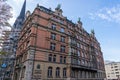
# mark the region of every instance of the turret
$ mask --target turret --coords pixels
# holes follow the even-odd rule
[[[62,12],[61,5],[59,3],[58,5],[55,9],[55,13],[60,16],[62,16],[63,10]]]

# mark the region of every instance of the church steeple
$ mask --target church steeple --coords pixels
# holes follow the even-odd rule
[[[19,15],[15,21],[13,27],[16,28],[20,28],[20,30],[22,26],[24,21],[25,21],[25,17],[26,5],[26,0],[25,0],[22,7]]]
[[[20,17],[24,22],[25,17],[26,5],[26,0],[25,0],[20,13],[19,15],[19,19]]]

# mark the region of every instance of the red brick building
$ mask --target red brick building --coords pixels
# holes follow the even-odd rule
[[[96,38],[94,34],[94,31],[91,31],[91,33],[86,32],[82,26],[82,23],[79,19],[77,24],[74,23],[62,15],[62,9],[60,9],[60,5],[53,11],[42,6],[37,5],[32,14],[29,13],[31,12],[27,12],[28,17],[24,23],[20,36],[17,50],[14,76],[14,80],[103,80],[105,76],[104,64],[103,57],[101,50],[100,45]]]

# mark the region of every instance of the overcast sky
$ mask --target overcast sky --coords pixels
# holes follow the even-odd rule
[[[78,19],[78,17],[80,17],[83,24],[84,29],[90,32],[92,28],[93,29],[95,30],[96,39],[97,38],[101,45],[102,50],[104,57],[105,60],[118,61],[120,61],[120,0],[27,0],[27,2],[26,9],[31,11],[32,12],[38,3],[43,6],[48,8],[51,7],[53,11],[54,9],[57,5],[57,4],[61,4],[63,6],[61,6],[63,11],[63,15],[68,17],[71,20],[76,23]],[[10,21],[11,25],[12,23],[13,25],[14,21],[19,14],[24,1],[25,0],[8,0],[8,3],[12,6],[13,10],[12,9],[13,17]]]

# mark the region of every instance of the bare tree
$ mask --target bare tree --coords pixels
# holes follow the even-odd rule
[[[11,17],[12,18],[11,8],[12,10],[11,6],[6,3],[7,0],[0,0],[0,48],[1,50],[1,41],[5,41],[1,39],[3,34],[2,34],[5,29],[6,31],[9,26],[10,28],[10,23],[9,25],[8,21]],[[0,55],[3,55],[4,52],[2,52],[0,51]]]
[[[8,22],[9,19],[12,18],[11,8],[12,10],[11,6],[6,3],[7,0],[0,0],[0,27],[9,26],[10,26]]]

